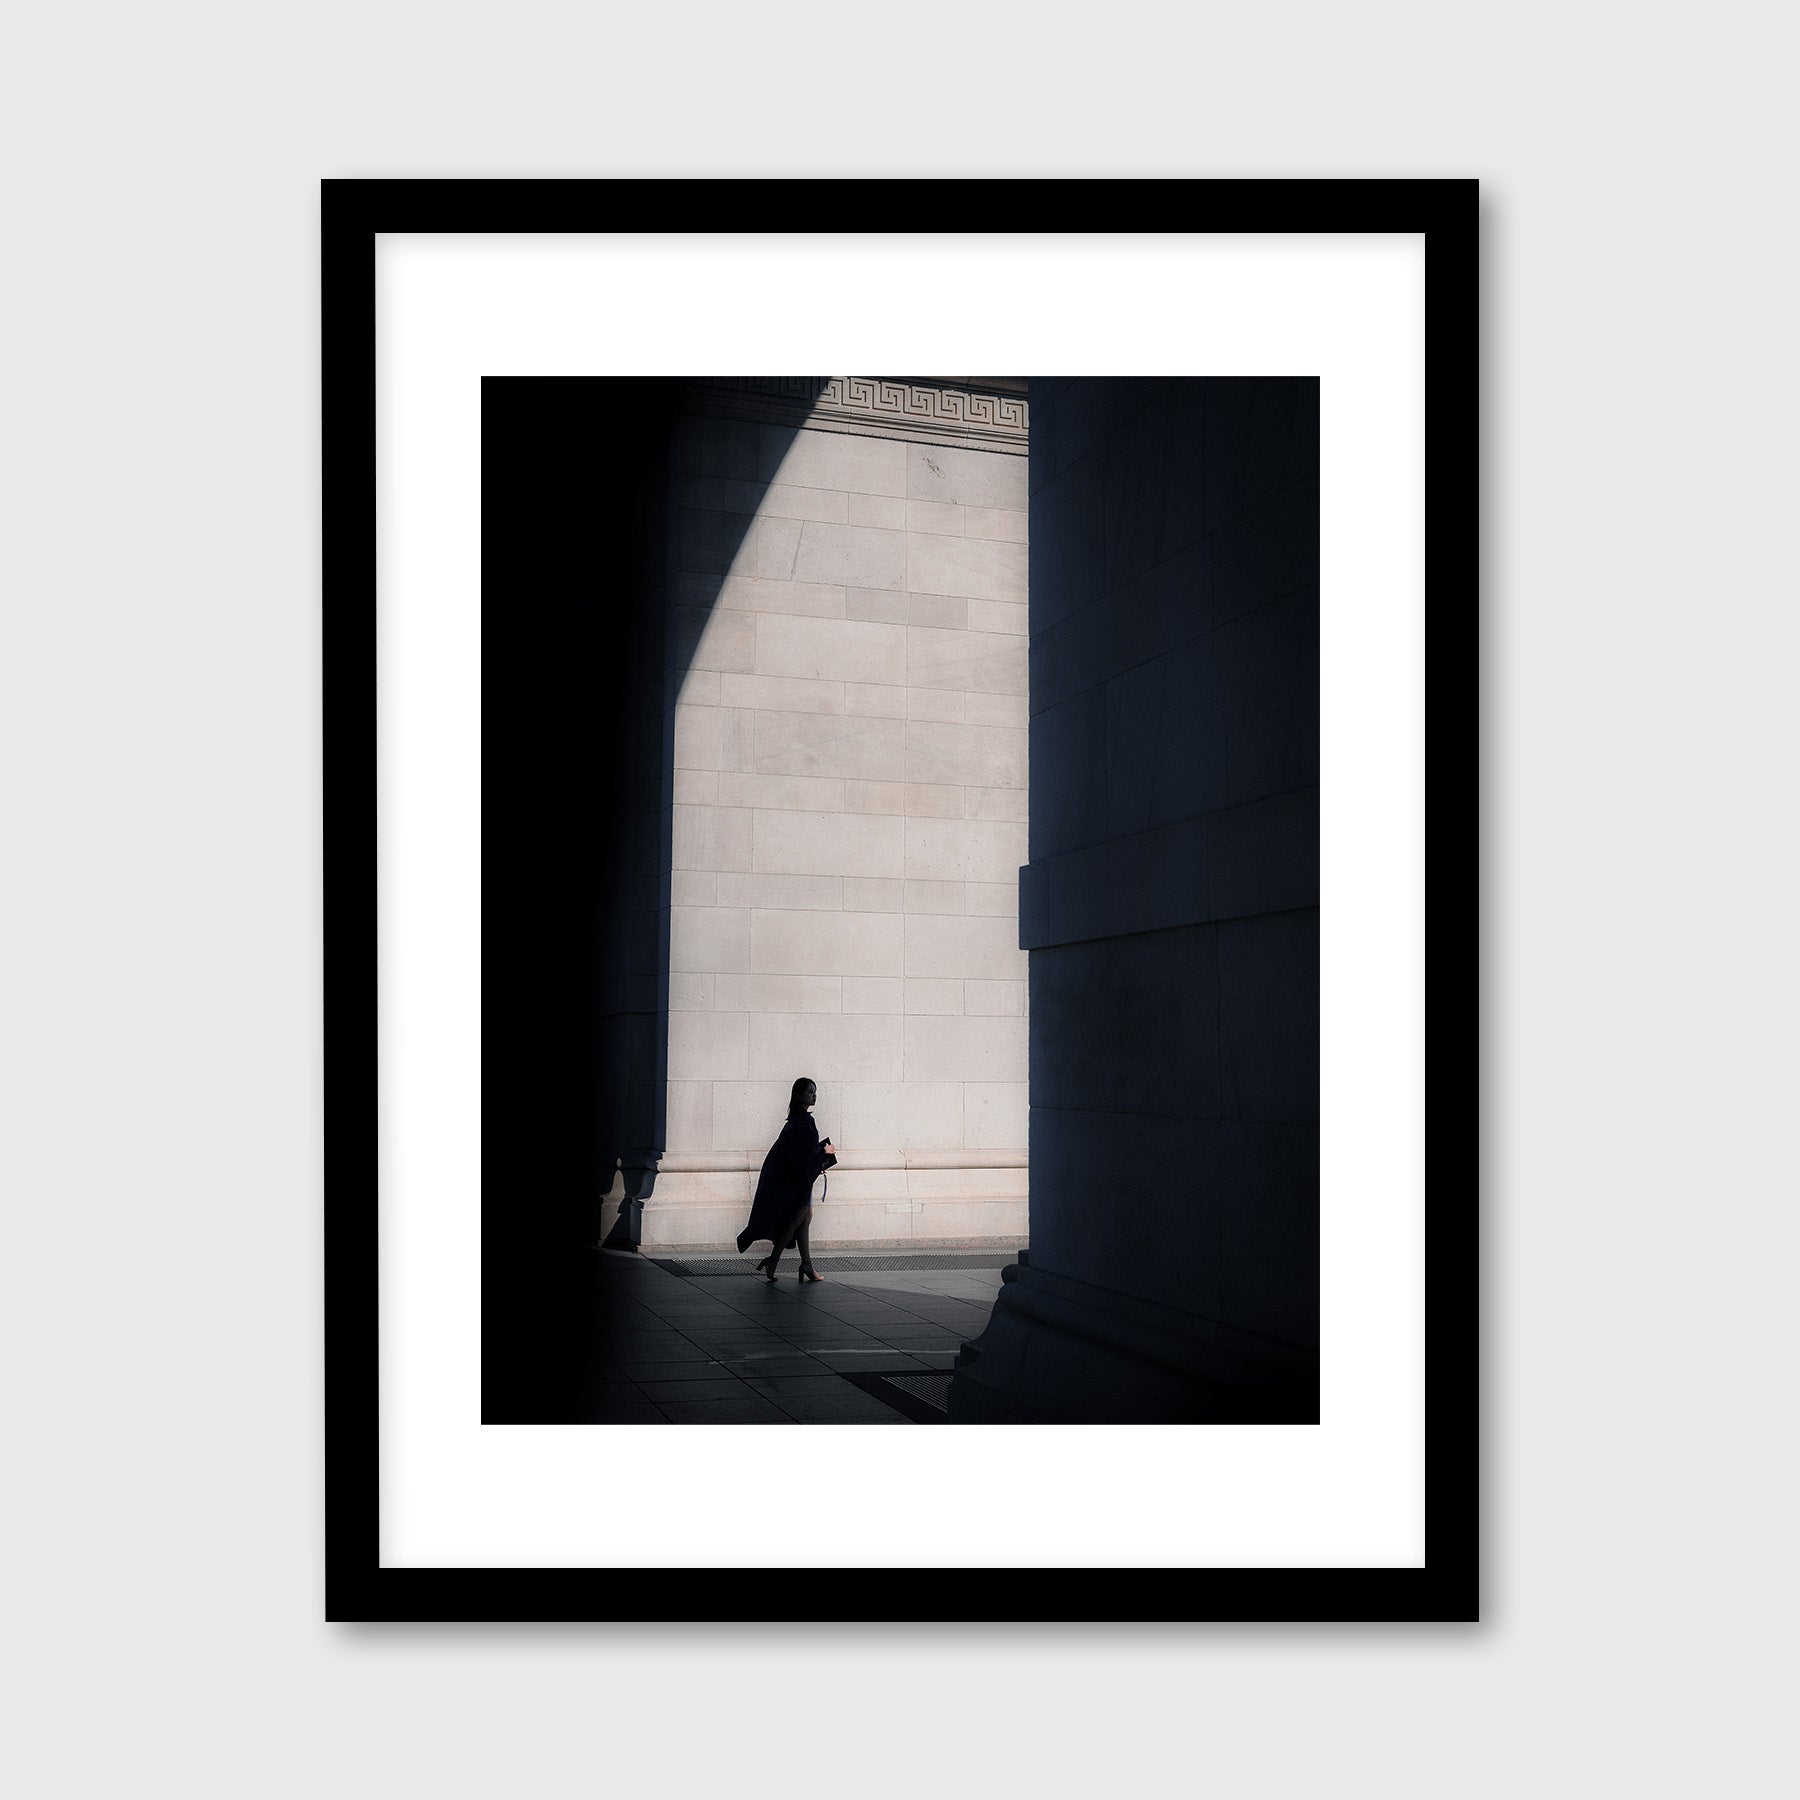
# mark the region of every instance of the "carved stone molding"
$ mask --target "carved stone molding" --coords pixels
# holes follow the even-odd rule
[[[1023,456],[1027,451],[1028,405],[1023,383],[997,379],[991,386],[974,379],[849,377],[719,377],[683,382],[682,397],[686,409],[704,414],[938,444],[980,448]]]

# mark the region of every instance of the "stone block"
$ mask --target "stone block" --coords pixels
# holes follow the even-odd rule
[[[717,512],[683,509],[678,516],[676,539],[676,569],[682,573],[724,577],[731,575],[760,579],[794,580],[796,555],[805,526],[803,521],[760,517],[749,519]]]
[[[745,972],[751,965],[751,914],[743,910],[712,907],[672,907],[670,929],[670,973]],[[791,916],[803,919],[809,915],[797,914]]]
[[[839,778],[721,771],[718,776],[718,799],[720,804],[774,810],[828,812],[867,809],[846,806],[844,781]]]
[[[972,599],[968,601],[968,628],[974,631],[1008,634],[1024,638],[1028,635],[1028,609],[1024,602]]]
[[[670,1011],[713,1011],[713,984],[716,977],[710,973],[670,973],[668,988],[668,1006]]]
[[[1146,828],[1151,822],[1151,802],[1163,722],[1165,661],[1158,658],[1108,682],[1106,692],[1106,836],[1123,836]],[[1184,695],[1182,705],[1191,704]]]
[[[971,601],[961,596],[915,593],[908,596],[906,623],[923,627],[962,631],[968,627]]]
[[[723,673],[721,677],[721,700],[724,705],[767,711],[795,712],[811,714],[842,714],[847,711],[844,682],[738,673]]]
[[[920,818],[908,821],[905,837],[903,874],[910,879],[944,882],[976,881],[987,883],[1017,882],[1017,871],[1027,856],[1027,827],[1016,823],[959,819]]]
[[[746,1150],[753,1153],[758,1162],[778,1136],[784,1123],[792,1081],[800,1071],[783,1079],[777,1078],[712,1084],[712,1148],[719,1151]]]
[[[1149,752],[1151,763],[1145,824],[1157,826],[1214,812],[1227,804],[1229,792],[1229,755],[1228,720],[1210,633],[1183,643],[1143,668],[1161,671],[1162,694],[1155,741]],[[1144,754],[1141,741],[1135,741],[1135,729],[1115,712],[1109,713],[1109,756],[1118,765],[1129,765]],[[1109,683],[1109,708],[1123,707],[1128,691],[1141,700],[1154,677],[1146,672],[1137,678],[1120,676],[1117,690]],[[1120,818],[1136,816],[1131,794],[1109,769],[1109,813]]]
[[[700,805],[719,804],[718,773],[712,769],[699,770],[676,767],[673,773],[673,799],[675,804]]]
[[[903,882],[899,879],[865,878],[850,878],[845,880],[844,909],[851,912],[864,912],[901,913],[903,906]]]
[[[1011,725],[1015,731],[1023,731],[1031,721],[1031,706],[1022,693],[964,693],[963,698],[963,725]]]
[[[974,538],[991,539],[1022,543],[1026,541],[1027,512],[1018,510],[969,507],[964,512],[964,535]]]
[[[752,717],[754,734],[751,761],[757,773],[846,777],[867,780],[903,780],[910,763],[905,720],[846,716],[756,713]]]
[[[1319,492],[1316,478],[1267,499],[1212,534],[1205,544],[1204,576],[1211,623],[1216,627],[1296,589],[1317,583],[1319,568]]]
[[[852,588],[846,590],[844,616],[858,621],[888,623],[904,626],[913,622],[912,598],[902,590],[873,590]]]
[[[900,686],[907,685],[907,627],[856,620],[803,619],[773,613],[759,618],[755,649],[755,673]]]
[[[984,1082],[966,1082],[963,1086],[963,1145],[968,1148],[991,1149],[1024,1149],[1028,1142],[1028,1088],[1025,1082]]]
[[[1317,910],[1310,909],[1223,922],[1217,928],[1218,1050],[1222,1115],[1230,1119],[1317,1127],[1319,1113],[1319,967]]]
[[[690,508],[765,517],[843,523],[848,519],[848,496],[839,492],[709,476],[685,475],[680,490],[681,504]]]
[[[972,600],[1010,601],[1023,604],[1026,598],[1027,556],[1025,545],[1000,540],[908,534],[904,541],[903,579],[908,592],[957,596]],[[898,585],[890,582],[869,582],[862,585]],[[828,527],[807,527],[807,531],[836,529]]]
[[[931,818],[958,818],[963,816],[963,789],[956,786],[936,784],[908,783],[903,786],[903,809],[908,817]]]
[[[905,978],[903,1012],[908,1015],[935,1016],[961,1016],[963,1012],[962,997],[962,982],[955,978]]]
[[[1316,1348],[1319,1338],[1319,1137],[1316,1127],[1228,1122],[1217,1127],[1214,1190],[1218,1253],[1217,1316],[1229,1324],[1298,1345]]]
[[[747,974],[722,974],[714,976],[714,1007],[722,1011],[802,1013],[841,1011],[841,980],[835,976]]]
[[[822,814],[759,810],[755,815],[754,862],[755,872],[886,878],[903,876],[903,821],[897,817],[844,814]]]
[[[963,983],[964,994],[963,1011],[972,1016],[1024,1017],[1027,982],[1020,980],[997,980],[965,979]],[[1024,1142],[1022,1135],[1017,1141],[1022,1146]]]
[[[677,771],[688,769],[716,771],[720,766],[723,727],[721,709],[716,706],[690,706],[677,704],[674,715],[674,766]]]
[[[903,982],[901,978],[858,977],[846,976],[842,978],[841,1010],[850,1013],[880,1013],[898,1015],[903,1011]]]
[[[962,1142],[962,1084],[954,1082],[908,1082],[844,1083],[841,1140],[859,1153],[878,1151],[952,1149]],[[898,1033],[901,1021],[891,1018],[890,1026]]]
[[[1076,380],[1058,395],[1055,468],[1066,469],[1165,394],[1174,383],[1167,377],[1105,377]]]
[[[903,890],[903,911],[910,913],[927,913],[960,915],[966,911],[964,883],[959,880],[928,880],[906,879]]]
[[[679,466],[684,476],[711,476],[757,482],[760,472],[759,428],[754,422],[687,416],[678,421],[676,433]]]
[[[1027,463],[1025,457],[940,446],[906,445],[906,493],[909,500],[922,500],[970,506],[1023,511],[1027,504]]]
[[[828,488],[855,494],[902,496],[908,494],[907,446],[899,441],[804,429],[794,432],[768,425],[761,427],[761,474],[787,485]]]
[[[908,626],[904,634],[904,679],[907,686],[942,688],[966,693],[989,693],[1020,696],[1027,694],[1028,670],[1027,641],[1009,633],[987,633],[923,626]]]
[[[973,819],[986,819],[1025,822],[1028,816],[1028,795],[1024,785],[995,787],[975,785],[959,790],[963,797],[963,816]]]
[[[919,1204],[913,1222],[914,1239],[923,1243],[977,1241],[1024,1242],[1028,1224],[1026,1195],[1022,1192],[994,1199],[932,1199]]]
[[[720,904],[717,873],[709,869],[676,868],[671,873],[670,892],[671,903],[678,906],[714,906]]]
[[[1033,861],[1094,844],[1106,835],[1106,778],[1107,700],[1104,686],[1094,686],[1032,716],[1030,727],[1030,764],[1036,780],[1036,803],[1030,809],[1029,851]]]
[[[914,1201],[951,1202],[981,1199],[1024,1198],[1028,1187],[1028,1168],[1020,1166],[983,1166],[978,1159],[966,1167],[920,1169],[912,1168],[907,1171],[908,1194]]]
[[[903,779],[915,784],[997,787],[1025,789],[1029,734],[1016,729],[909,720],[904,723]]]
[[[853,715],[894,719],[902,719],[908,716],[907,691],[903,687],[849,682],[846,686],[847,711]]]
[[[722,610],[807,617],[842,618],[846,615],[846,591],[839,585],[734,577],[711,583],[716,592],[696,600],[694,589],[682,589],[685,604],[712,604]]]
[[[671,1150],[704,1150],[712,1147],[713,1085],[710,1081],[670,1081],[667,1090],[667,1147]]]
[[[1219,628],[1212,636],[1228,753],[1228,799],[1235,805],[1319,783],[1319,655],[1317,591],[1309,589],[1262,607]]]
[[[717,709],[720,720],[720,771],[747,772],[754,767],[754,725],[758,715],[752,709],[721,706]]]
[[[1103,446],[1091,452],[1075,466],[1051,480],[1032,497],[1029,544],[1032,575],[1029,600],[1034,638],[1100,598],[1105,589],[1105,455]]]
[[[697,669],[690,667],[682,677],[677,697],[681,703],[689,705],[718,705],[720,697],[720,675],[718,671]],[[659,759],[660,743],[645,743],[639,750],[640,760],[652,767]],[[654,731],[660,722],[647,718],[642,723]]]
[[[924,500],[909,500],[906,505],[906,527],[913,533],[959,536],[964,535],[964,509],[958,504]]]
[[[903,691],[904,717],[922,720],[959,723],[964,721],[965,697],[961,692],[927,688],[914,688]]]
[[[673,1013],[669,1014],[668,1063],[670,1081],[692,1082],[747,1079],[750,1071],[751,1036],[749,1015],[742,1013]]]
[[[790,568],[778,571],[800,581],[837,584],[864,589],[896,589],[915,586],[908,579],[910,560],[907,534],[865,527],[807,522],[801,526],[798,547]]]
[[[1020,871],[1019,941],[1034,949],[1070,942],[1159,930],[1206,920],[1213,916],[1208,896],[1208,820],[1181,820],[1173,824],[1050,857],[1038,857]]]
[[[1316,377],[1280,378],[1212,378],[1203,384],[1204,479],[1205,496],[1203,528],[1210,532],[1236,519],[1270,496],[1318,474],[1319,385]]]
[[[679,705],[675,708],[673,764],[675,768],[721,771],[747,769],[752,751],[752,714],[747,709]]]
[[[903,498],[894,496],[853,494],[848,497],[847,522],[852,525],[894,530],[905,530],[907,521],[907,503]]]
[[[1318,906],[1319,890],[1318,790],[1314,788],[1215,813],[1206,820],[1206,893],[1209,916],[1216,919]]]
[[[1199,415],[1201,384],[1184,380],[1166,388],[1107,440],[1105,452],[1107,586],[1116,588],[1199,539],[1202,534],[1202,483],[1203,439]]]
[[[904,812],[904,784],[896,782],[847,781],[844,785],[844,810],[852,813],[898,815]]]
[[[748,969],[755,972],[900,977],[906,972],[903,914],[847,912],[837,914],[796,911],[759,910],[753,913],[745,945],[745,961],[731,964],[691,965]]]
[[[1012,880],[998,883],[964,882],[963,886],[964,898],[964,909],[967,913],[988,916],[1002,916],[1016,920],[1019,898],[1019,879],[1016,874]]]
[[[908,1017],[904,1021],[904,1073],[906,1080],[1023,1081],[1027,1079],[1027,1032],[1020,1021],[1002,1018],[960,1017]]]
[[[803,1072],[818,1081],[828,1077],[836,1082],[894,1080],[902,1076],[902,1042],[883,1015],[813,1014],[752,1014],[749,1019],[748,1055],[756,1069],[786,1072],[789,1082]]]
[[[1026,976],[1026,953],[1019,946],[1017,922],[1007,917],[959,916],[904,914],[904,955],[902,973],[908,976],[1019,980]]]
[[[1031,1096],[1035,1106],[1201,1118],[1220,1117],[1219,1051],[1220,987],[1213,927],[1194,925],[1039,949],[1030,959]]]
[[[838,912],[842,909],[842,879],[836,875],[724,872],[715,877],[717,892],[715,903],[732,907]]]
[[[1217,1220],[1212,1198],[1212,1136],[1217,1126],[1193,1119],[1055,1109],[1033,1099],[1029,1116],[1032,1207],[1030,1266],[1198,1314],[1217,1310],[1203,1301],[1218,1288]]]
[[[701,806],[673,806],[672,811],[672,868],[691,870],[749,870],[752,866],[752,814],[745,809]]]

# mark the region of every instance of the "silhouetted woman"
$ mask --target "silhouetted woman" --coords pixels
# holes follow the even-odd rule
[[[754,1240],[767,1239],[773,1243],[773,1253],[756,1266],[772,1284],[781,1254],[788,1245],[797,1242],[800,1256],[799,1280],[820,1281],[811,1261],[808,1229],[812,1213],[811,1189],[818,1175],[837,1161],[829,1138],[821,1141],[809,1110],[817,1101],[814,1081],[802,1077],[793,1083],[787,1120],[762,1165],[749,1222],[736,1241],[741,1255]]]

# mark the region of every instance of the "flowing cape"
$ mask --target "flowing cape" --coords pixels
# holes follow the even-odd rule
[[[753,1240],[765,1239],[784,1246],[810,1200],[813,1183],[822,1171],[836,1163],[836,1157],[822,1149],[816,1125],[809,1112],[802,1111],[790,1117],[763,1161],[748,1223],[736,1242],[741,1254]]]

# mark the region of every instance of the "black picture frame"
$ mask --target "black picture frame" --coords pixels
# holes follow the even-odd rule
[[[1479,1618],[1476,980],[1470,957],[1476,907],[1476,794],[1478,185],[1474,180],[962,181],[327,180],[321,185],[325,1082],[325,1616],[340,1621],[713,1621],[756,1616],[755,1587],[674,1578],[703,1570],[381,1567],[379,1555],[377,1032],[370,1027],[378,973],[375,922],[375,664],[369,650],[376,611],[375,254],[377,233],[742,232],[744,219],[856,218],[860,230],[954,232],[1107,232],[1146,216],[1171,233],[1422,233],[1425,245],[1426,635],[1428,896],[1427,1039],[1436,1064],[1456,1074],[1430,1087],[1426,1152],[1425,1564],[1419,1568],[1060,1569],[1056,1583],[969,1584],[966,1570],[861,1569],[808,1582],[809,1617],[870,1622],[993,1618],[1113,1621],[1471,1621]]]

